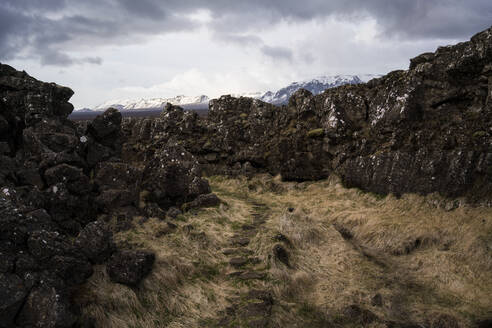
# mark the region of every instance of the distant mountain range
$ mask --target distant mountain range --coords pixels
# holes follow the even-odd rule
[[[143,110],[161,109],[168,103],[179,106],[194,105],[192,104],[198,105],[203,104],[207,106],[210,99],[207,96],[203,95],[193,97],[181,95],[171,98],[156,98],[133,100],[134,99],[114,100],[108,101],[104,103],[93,108],[94,111],[101,111],[111,107],[115,108],[121,111],[130,110]]]
[[[249,97],[259,99],[265,102],[277,105],[282,105],[287,103],[291,95],[301,87],[315,94],[320,94],[325,90],[343,85],[364,83],[374,78],[380,77],[382,75],[370,74],[363,75],[346,75],[322,76],[309,80],[298,82],[294,82],[287,86],[275,92],[269,91],[264,93],[260,92],[250,93],[230,94],[235,97]],[[168,103],[182,107],[186,109],[207,109],[210,98],[205,95],[195,96],[193,97],[181,95],[173,98],[169,98],[131,99],[115,100],[108,101],[93,108],[92,111],[102,111],[112,107],[122,111],[145,110],[160,110]],[[85,112],[92,110],[85,108],[78,111]]]
[[[380,77],[382,75],[369,75],[346,75],[324,76],[318,77],[313,79],[300,82],[294,82],[287,86],[275,92],[269,91],[257,98],[265,102],[277,105],[282,105],[287,103],[291,95],[296,91],[301,88],[305,89],[316,95],[321,93],[327,89],[349,84],[357,84],[366,82],[374,78]]]

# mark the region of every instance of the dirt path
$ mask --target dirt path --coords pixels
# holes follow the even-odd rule
[[[233,285],[237,285],[245,287],[238,295],[231,298],[230,305],[225,310],[218,314],[219,318],[217,325],[221,327],[234,327],[238,326],[255,327],[268,327],[272,308],[274,301],[271,290],[265,287],[265,280],[267,277],[266,266],[255,251],[251,246],[252,238],[256,236],[268,218],[268,208],[266,204],[248,200],[247,205],[251,206],[250,217],[241,226],[240,231],[230,238],[227,247],[222,249],[222,253],[227,256],[229,263],[229,267],[227,271],[227,278]]]

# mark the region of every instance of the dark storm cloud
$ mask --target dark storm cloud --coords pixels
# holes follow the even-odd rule
[[[41,54],[40,60],[42,65],[69,66],[75,64],[86,64],[101,65],[103,60],[99,57],[88,57],[74,58],[62,52],[54,50],[48,49]]]
[[[275,46],[267,45],[260,37],[253,35],[246,35],[226,33],[219,33],[215,35],[215,39],[222,42],[243,46],[246,46],[258,48],[262,54],[273,59],[279,60],[283,60],[292,61],[293,57],[293,51],[285,47],[279,46]]]
[[[16,9],[26,11],[35,11],[39,12],[56,10],[63,9],[66,4],[66,0],[2,0],[3,5],[12,9]]]
[[[293,57],[293,54],[291,50],[287,48],[278,46],[270,46],[264,45],[261,49],[262,53],[267,56],[272,58],[273,59],[278,59],[283,60],[292,61]]]
[[[127,10],[130,14],[138,16],[146,17],[150,19],[162,19],[166,16],[165,12],[158,2],[150,0],[137,0],[139,1],[131,0],[120,0],[121,6],[122,4],[123,9]]]
[[[67,0],[30,1],[26,0],[1,0],[0,5],[0,60],[9,60],[15,58],[38,58],[43,65],[56,65],[65,66],[73,64],[100,64],[102,60],[96,56],[82,57],[74,57],[69,54],[73,49],[92,48],[107,44],[125,44],[138,42],[157,33],[192,29],[196,27],[195,23],[186,18],[168,14],[160,7],[150,1],[91,1],[79,2]],[[137,3],[143,5],[138,8]]]
[[[467,37],[488,27],[492,24],[492,1],[488,0],[365,0],[316,0],[308,1],[286,0],[276,0],[268,1],[253,0],[249,1],[215,1],[207,2],[207,6],[218,18],[214,25],[224,28],[234,29],[257,24],[261,26],[275,23],[281,20],[290,21],[305,21],[315,19],[324,19],[330,16],[357,22],[360,18],[369,17],[376,19],[383,29],[384,34],[388,35],[414,39],[427,38],[460,38]],[[240,16],[246,17],[244,20]]]
[[[356,22],[362,18],[373,17],[382,29],[383,36],[404,39],[444,38],[455,39],[468,37],[492,24],[492,1],[488,0],[331,0],[313,0],[309,1],[287,0],[255,0],[243,1],[221,0],[84,0],[2,0],[0,4],[0,60],[24,57],[37,58],[45,65],[67,65],[85,63],[100,63],[101,59],[96,56],[78,58],[68,53],[77,53],[77,49],[90,47],[96,51],[98,46],[110,44],[119,45],[141,42],[155,35],[175,31],[192,30],[204,23],[223,41],[251,45],[256,43],[259,50],[268,56],[287,59],[292,58],[290,51],[277,45],[265,45],[256,34],[280,22],[299,22],[324,19],[331,17]],[[194,21],[190,16],[200,10],[210,12],[211,20],[205,23]]]

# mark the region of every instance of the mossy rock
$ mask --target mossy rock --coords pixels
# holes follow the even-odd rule
[[[307,132],[307,137],[311,138],[315,138],[322,137],[324,134],[324,130],[321,128],[317,128],[319,129],[314,129]]]

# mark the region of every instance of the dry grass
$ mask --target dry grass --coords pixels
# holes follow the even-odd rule
[[[272,311],[272,327],[324,327],[330,324],[345,326],[344,322],[337,319],[345,306],[356,304],[376,314],[381,320],[370,327],[386,327],[380,322],[404,320],[419,323],[428,322],[438,314],[450,314],[458,319],[462,327],[470,327],[473,320],[492,315],[492,208],[461,207],[450,212],[435,206],[441,199],[437,196],[404,195],[400,200],[390,196],[384,198],[357,190],[343,188],[336,178],[314,183],[282,183],[277,177],[259,176],[250,180],[214,177],[210,179],[213,189],[224,202],[220,207],[188,213],[175,222],[178,226],[177,231],[158,237],[156,233],[166,227],[166,222],[151,219],[134,230],[116,234],[117,240],[137,248],[153,249],[157,257],[154,269],[137,290],[110,282],[103,267],[98,267],[95,274],[80,293],[81,303],[86,305],[84,314],[96,319],[98,327],[211,327],[220,312],[230,304],[231,299],[253,286],[235,283],[225,276],[231,270],[221,250],[228,247],[228,239],[240,230],[241,225],[252,221],[250,213],[252,200],[266,204],[268,219],[251,241],[250,247],[263,262],[262,268],[268,272],[268,279],[255,283],[254,287],[272,290],[276,302]],[[273,237],[280,232],[291,241],[285,247],[289,252],[291,267],[287,267],[272,257]],[[383,306],[373,306],[370,301],[376,293],[382,296]],[[192,224],[194,229],[188,232],[182,227]]]

